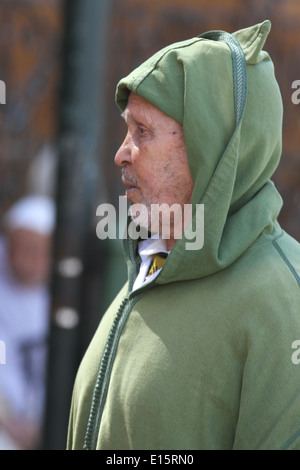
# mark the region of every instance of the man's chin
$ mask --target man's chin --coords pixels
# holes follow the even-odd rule
[[[136,204],[141,203],[141,197],[140,190],[136,187],[131,187],[126,189],[125,195],[129,201],[133,204]]]

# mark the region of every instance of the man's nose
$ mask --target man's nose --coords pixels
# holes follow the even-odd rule
[[[118,150],[115,156],[115,162],[118,166],[122,167],[131,162],[131,151],[130,138],[128,134]]]

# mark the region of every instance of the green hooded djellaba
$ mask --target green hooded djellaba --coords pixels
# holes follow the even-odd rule
[[[183,125],[189,164],[194,186],[192,198],[193,221],[171,251],[158,275],[151,281],[134,290],[133,286],[139,270],[138,241],[128,237],[124,241],[124,251],[128,267],[128,281],[103,317],[79,369],[74,388],[68,438],[68,449],[137,450],[215,449],[300,449],[300,333],[300,245],[282,230],[277,220],[282,206],[282,200],[271,179],[280,159],[282,148],[282,100],[271,59],[263,48],[271,26],[269,20],[231,34],[217,30],[164,48],[119,82],[115,98],[119,107],[124,112],[130,92],[134,92]],[[204,208],[204,242],[198,247],[196,242],[200,203]]]

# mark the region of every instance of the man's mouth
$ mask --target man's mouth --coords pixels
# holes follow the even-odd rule
[[[132,178],[127,175],[123,172],[122,175],[122,182],[127,189],[126,190],[126,196],[127,196],[132,192],[138,188],[136,181]]]
[[[137,186],[133,183],[132,182],[122,178],[122,182],[124,185],[125,186],[129,189],[136,188]]]

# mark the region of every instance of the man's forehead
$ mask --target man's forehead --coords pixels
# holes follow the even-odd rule
[[[157,111],[159,112],[158,108],[157,108],[148,101],[145,99],[136,94],[132,93],[131,93],[128,99],[127,105],[122,115],[126,117],[128,115],[141,110],[141,112],[148,110],[152,110]]]
[[[150,102],[135,93],[131,93],[128,100],[127,105],[122,115],[126,122],[140,122],[142,119],[150,123],[154,123],[158,120],[169,120],[173,121],[173,119],[168,116]]]

